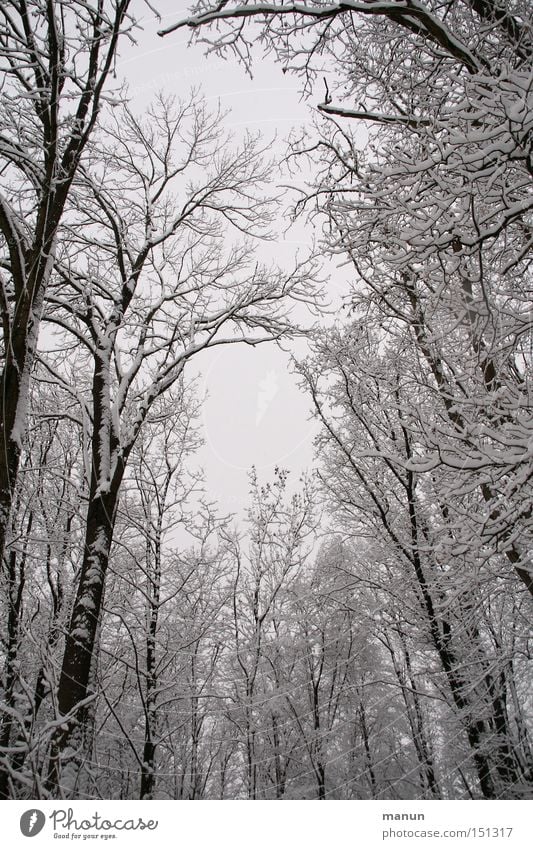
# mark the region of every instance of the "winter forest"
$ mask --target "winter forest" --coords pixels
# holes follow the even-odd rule
[[[143,0],[3,0],[0,10],[0,270],[1,300],[0,539],[0,799],[527,799],[533,796],[531,629],[533,582],[533,15],[529,0],[241,0],[197,0],[195,6]],[[304,472],[287,461],[246,471],[247,502],[231,512],[209,488],[200,459],[205,398],[197,379],[214,347],[246,360],[259,348],[280,355],[312,422],[312,460]],[[149,33],[157,47],[178,36],[219,68],[236,66],[252,83],[263,62],[283,73],[307,122],[227,127],[224,108],[190,79],[161,87],[140,107],[119,64],[125,51],[150,74]]]

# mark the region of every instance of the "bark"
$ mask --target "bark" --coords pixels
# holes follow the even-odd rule
[[[274,769],[275,791],[275,798],[279,799],[283,798],[285,792],[286,774],[286,769],[282,768],[281,758],[280,741],[278,727],[278,721],[276,715],[272,714],[271,720],[272,730],[272,735],[274,750]]]
[[[48,787],[53,794],[66,788],[67,794],[73,787],[85,744],[84,733],[88,718],[86,701],[89,695],[89,684],[109,557],[112,541],[120,481],[115,479],[109,491],[92,497],[88,508],[84,554],[78,586],[66,640],[57,698],[59,715],[69,719],[59,727],[53,738],[48,775]],[[61,786],[62,762],[74,762],[73,778],[69,779],[65,787]]]
[[[362,736],[365,753],[366,766],[369,778],[371,795],[372,800],[377,797],[377,784],[370,745],[370,740],[364,705],[362,697],[358,707],[357,713],[360,731]]]
[[[24,277],[16,287],[17,307],[10,325],[9,336],[4,340],[5,360],[0,380],[0,389],[2,400],[0,419],[0,559],[4,556],[7,546],[11,516],[22,451],[23,439],[28,410],[28,397],[31,374],[34,364],[44,293],[51,271],[51,259],[44,263],[36,261],[36,271],[28,278]],[[47,249],[52,250],[50,243]]]
[[[92,694],[89,687],[103,600],[103,596],[120,490],[128,455],[134,443],[128,446],[128,451],[119,451],[118,438],[111,424],[109,388],[109,348],[100,351],[95,358],[92,389],[93,405],[92,462],[89,498],[86,520],[84,553],[76,594],[66,639],[57,697],[59,720],[68,716],[67,721],[58,726],[52,740],[47,783],[53,794],[72,793],[78,780],[79,768],[87,749],[86,731],[90,726],[87,700]],[[70,764],[68,776],[62,788],[62,762]]]
[[[317,796],[318,800],[326,800],[326,777],[324,761],[322,755],[321,723],[320,710],[319,689],[320,677],[318,680],[312,682],[313,727],[315,738],[313,749],[314,749],[312,761],[313,768],[317,784]]]
[[[150,611],[149,628],[146,641],[146,660],[147,670],[145,704],[145,731],[141,773],[140,794],[140,799],[152,799],[155,787],[155,765],[156,743],[154,739],[157,720],[157,699],[156,638],[159,608],[160,580],[160,567],[156,567],[156,573],[154,577],[153,598],[150,605]]]
[[[157,669],[156,638],[158,625],[161,579],[161,534],[162,518],[161,510],[158,519],[154,558],[154,571],[150,578],[149,626],[146,641],[146,666],[147,670],[145,704],[145,729],[140,788],[140,799],[152,799],[155,787],[155,764],[156,744],[154,740],[157,720]],[[149,541],[147,547],[147,557],[150,558]],[[164,490],[165,496],[168,485],[168,480]]]
[[[24,574],[24,557],[17,568],[17,555],[15,551],[11,551],[8,560],[8,621],[7,632],[8,636],[6,662],[4,679],[5,683],[4,696],[5,704],[10,710],[14,710],[16,706],[15,693],[15,686],[17,678],[16,665],[19,649],[20,619],[25,575]],[[10,743],[13,724],[13,717],[11,713],[4,712],[0,728],[0,745],[3,751],[8,749]],[[0,772],[0,799],[9,799],[9,771],[6,765]],[[5,758],[9,759],[9,753],[6,751]]]

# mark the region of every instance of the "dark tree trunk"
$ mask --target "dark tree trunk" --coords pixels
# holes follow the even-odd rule
[[[449,685],[453,701],[462,719],[472,753],[482,795],[486,798],[496,798],[496,790],[493,782],[489,761],[483,749],[483,740],[486,730],[485,722],[481,719],[475,720],[474,715],[476,708],[471,705],[464,694],[469,689],[459,673],[460,665],[451,646],[452,633],[448,622],[444,620],[439,621],[419,553],[419,532],[416,505],[414,474],[408,470],[406,487],[411,538],[411,557],[420,593],[421,600],[427,616],[431,638]],[[404,437],[408,457],[411,453],[408,432],[403,428]]]
[[[68,795],[74,788],[85,744],[85,726],[88,720],[86,700],[90,696],[89,683],[111,545],[121,477],[122,473],[114,479],[107,492],[95,495],[91,498],[88,509],[84,553],[80,577],[66,640],[57,696],[59,717],[69,717],[68,722],[60,726],[53,736],[48,776],[48,786],[51,793],[61,796],[64,789]],[[70,771],[64,787],[60,786],[62,781],[63,764],[70,764]]]
[[[155,574],[152,580],[152,592],[149,615],[149,628],[146,641],[146,662],[147,670],[145,704],[145,736],[141,771],[140,794],[140,799],[152,799],[155,787],[155,764],[156,744],[154,740],[157,718],[156,688],[157,684],[156,655],[156,638],[158,622],[161,578],[159,540],[156,549],[156,559]]]
[[[377,790],[377,783],[372,760],[372,756],[370,746],[369,735],[364,704],[362,698],[361,698],[358,710],[358,717],[365,753],[365,760],[370,783],[371,795],[372,799],[376,798]]]
[[[15,709],[16,663],[19,649],[20,619],[24,581],[24,557],[17,569],[17,556],[15,551],[11,551],[7,562],[8,594],[8,630],[7,651],[5,669],[5,686],[4,697],[6,708]],[[13,720],[11,712],[4,712],[0,727],[0,745],[4,752],[9,746],[12,732]],[[0,770],[0,799],[9,799],[9,771],[7,767],[9,753],[5,752],[6,766]]]
[[[43,264],[37,263],[35,272],[27,278],[21,269],[22,279],[16,287],[17,306],[9,328],[9,336],[4,339],[5,359],[0,381],[1,402],[0,417],[0,560],[5,555],[15,491],[18,475],[27,416],[30,379],[35,357],[44,292],[50,275],[51,259]]]

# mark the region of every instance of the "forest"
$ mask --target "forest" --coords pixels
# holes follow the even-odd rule
[[[533,16],[529,0],[241,0],[200,0],[181,12],[162,0],[3,0],[0,9],[0,284],[1,336],[0,495],[0,799],[347,800],[532,799],[533,789],[532,597],[533,593]],[[244,359],[256,348],[283,346],[314,423],[314,465],[301,475],[280,462],[268,472],[250,467],[248,503],[240,516],[226,513],[206,486],[197,458],[202,442],[202,397],[194,377],[208,349],[234,347]],[[149,21],[163,44],[177,31],[207,52],[252,74],[264,56],[278,65],[305,98],[312,119],[288,133],[282,157],[265,132],[227,130],[221,106],[189,83],[156,92],[147,108],[137,109],[119,65],[121,51],[141,48]],[[309,248],[290,256],[277,248],[287,221],[309,234]],[[343,292],[330,298],[331,269],[342,269]]]

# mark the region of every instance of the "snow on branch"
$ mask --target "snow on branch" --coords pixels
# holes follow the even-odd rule
[[[212,9],[182,20],[160,31],[159,35],[164,36],[184,27],[196,28],[219,21],[259,16],[268,18],[286,16],[294,16],[319,20],[331,19],[344,14],[355,14],[386,17],[413,32],[424,37],[437,44],[467,68],[470,73],[476,73],[485,64],[468,47],[459,40],[439,18],[434,15],[421,3],[411,0],[404,2],[377,2],[369,0],[366,2],[342,2],[324,5],[299,3],[291,3],[280,5],[273,3],[242,4],[226,9],[226,2],[222,2]]]

